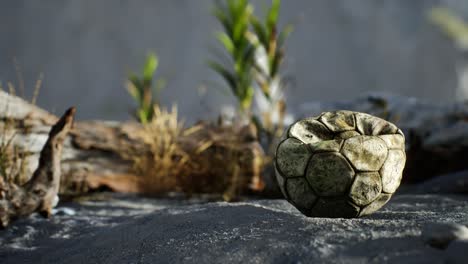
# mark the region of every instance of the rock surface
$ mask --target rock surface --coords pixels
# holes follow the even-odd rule
[[[422,231],[422,236],[426,243],[434,247],[444,249],[454,240],[468,240],[468,228],[464,225],[453,223],[430,223],[425,226]]]
[[[463,256],[463,243],[458,243],[444,251],[428,246],[421,235],[422,228],[430,223],[440,222],[459,223],[468,223],[468,196],[417,195],[401,194],[394,197],[384,208],[369,216],[357,219],[307,218],[284,200],[252,200],[236,203],[213,202],[207,204],[206,200],[148,199],[113,194],[105,199],[63,204],[58,208],[59,212],[49,221],[34,215],[16,222],[8,229],[0,231],[0,263],[175,263],[317,263],[321,262],[338,263],[441,263],[447,260],[457,261],[457,256]]]

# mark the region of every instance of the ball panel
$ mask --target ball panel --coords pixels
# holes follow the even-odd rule
[[[316,142],[318,143],[310,144],[309,146],[312,152],[312,153],[331,152],[339,152],[343,141],[341,140],[325,140],[327,141]]]
[[[364,206],[369,204],[373,201],[378,197],[382,190],[381,180],[380,176],[378,172],[363,172],[356,174],[355,179],[352,185],[351,184],[350,195],[349,193],[351,199],[356,205],[360,206]]]
[[[334,136],[336,137],[333,138],[338,139],[347,139],[352,137],[362,135],[359,132],[355,131],[344,131],[346,132],[342,132]]]
[[[353,112],[349,111],[337,111],[333,112],[327,112],[323,114],[320,118],[320,121],[331,131],[336,133],[337,132],[341,132],[346,131],[355,130],[355,122]]]
[[[383,192],[388,193],[394,193],[399,186],[401,181],[403,171],[405,164],[406,157],[403,150],[390,150],[387,159],[381,169],[380,172],[382,178]]]
[[[278,185],[278,186],[286,199],[289,199],[287,193],[285,189],[285,184],[286,180],[285,179],[278,170],[275,164],[275,172],[276,178]]]
[[[385,142],[389,150],[390,149],[405,149],[405,141],[404,137],[399,134],[394,134],[392,135],[385,135],[377,136],[380,138]]]
[[[378,171],[382,166],[386,159],[388,150],[384,141],[378,137],[372,136],[358,136],[347,139],[344,143],[342,150],[343,155],[352,163],[357,170],[362,171]]]
[[[303,176],[305,172],[307,165],[311,155],[307,145],[301,142],[297,139],[289,138],[280,143],[278,147],[276,155],[276,161],[277,167],[284,177],[296,177]]]
[[[393,134],[397,133],[398,128],[393,124],[380,118],[368,114],[362,113],[355,113],[357,130],[364,135],[376,135]]]
[[[344,198],[319,198],[317,202],[308,215],[318,217],[341,218],[350,218],[357,217],[359,214],[360,208],[352,204]]]
[[[390,199],[392,195],[390,194],[381,193],[378,198],[368,205],[366,207],[362,208],[360,213],[359,216],[362,216],[369,215],[376,211],[385,205]]]
[[[315,192],[320,196],[335,196],[344,194],[348,190],[354,175],[354,171],[345,158],[338,153],[319,153],[312,156],[306,172],[306,177]]]
[[[332,134],[323,124],[318,121],[314,119],[309,118],[300,121],[296,123],[290,128],[289,132],[289,136],[296,138],[303,142],[307,144],[311,144],[319,142],[325,140],[329,140],[333,138]]]
[[[318,198],[314,193],[305,179],[306,178],[291,178],[287,179],[286,185],[286,189],[289,199],[302,211],[310,210]]]

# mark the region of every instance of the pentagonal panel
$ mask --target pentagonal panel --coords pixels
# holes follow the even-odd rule
[[[354,131],[347,131],[339,133],[336,136],[335,134],[335,139],[347,139],[355,136],[362,135],[358,132],[353,130]]]
[[[344,198],[320,198],[314,206],[310,212],[310,216],[320,217],[341,218],[350,218],[357,217],[359,213],[360,208],[354,205],[349,202]]]
[[[289,131],[289,136],[296,138],[307,144],[311,144],[325,140],[328,140],[333,138],[332,134],[323,124],[316,120],[311,118],[307,118],[309,119],[304,119],[299,121],[293,125],[291,127]]]
[[[289,199],[286,192],[285,187],[285,180],[284,176],[282,176],[280,172],[277,169],[275,164],[275,169],[276,181],[277,179],[278,186],[286,199]]]
[[[386,158],[388,150],[386,145],[384,141],[378,137],[372,136],[357,136],[348,139],[345,141],[342,150],[342,152],[354,166],[357,170],[364,171],[377,171],[380,169]]]
[[[378,172],[363,172],[361,173],[357,173],[354,180],[353,184],[351,185],[350,194],[349,194],[351,199],[355,204],[359,206],[363,206],[367,205],[376,199],[380,194],[382,189],[380,176]]]
[[[338,153],[321,153],[313,155],[311,160],[307,169],[306,176],[307,179],[314,190],[319,196],[333,196],[340,195],[347,191],[350,185],[354,175],[354,172],[352,168],[344,158]]]
[[[397,132],[398,128],[393,124],[380,118],[363,113],[355,113],[357,130],[364,135],[375,135],[394,134]]]
[[[329,152],[339,152],[341,145],[343,141],[341,140],[325,140],[327,141],[323,141],[311,144],[309,146],[312,152],[312,153]]]
[[[279,144],[276,154],[276,165],[278,169],[284,177],[292,177],[303,176],[309,159],[310,157],[310,153],[306,145],[298,140],[293,138],[289,138]]]
[[[306,178],[291,178],[287,179],[286,186],[287,191],[289,198],[299,209],[304,210],[310,210],[318,197],[314,193],[305,179]]]
[[[403,150],[390,150],[387,159],[381,169],[380,174],[382,178],[382,184],[383,192],[388,193],[394,193],[399,186],[401,181],[402,175],[406,160],[405,154]]]
[[[365,207],[361,209],[359,216],[362,216],[369,215],[376,211],[385,205],[390,199],[392,195],[390,194],[381,193],[377,199],[376,199],[371,203]]]
[[[355,128],[355,122],[353,112],[349,111],[336,111],[334,112],[327,112],[323,114],[320,118],[320,121],[325,124],[326,127],[332,131],[336,133],[337,132],[341,132],[345,131],[354,130]]]
[[[391,135],[385,135],[377,136],[380,138],[385,142],[389,150],[390,149],[405,149],[405,140],[403,136],[399,134],[393,134]]]

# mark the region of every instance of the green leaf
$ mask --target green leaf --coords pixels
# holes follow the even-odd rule
[[[282,47],[286,39],[294,30],[294,28],[292,24],[287,24],[280,33],[278,37],[278,47]]]
[[[220,64],[216,62],[213,61],[209,61],[208,64],[209,67],[216,72],[222,76],[228,84],[235,94],[236,94],[236,80],[235,76]]]
[[[268,43],[268,41],[265,30],[262,25],[261,23],[256,17],[252,16],[250,20],[250,22],[254,31],[257,36],[258,39],[262,45],[266,46]]]
[[[222,32],[218,32],[216,35],[217,39],[222,43],[224,47],[230,54],[234,54],[235,47],[234,44],[231,39],[226,33]]]
[[[251,107],[254,93],[254,89],[250,86],[247,86],[245,90],[245,92],[243,98],[242,98],[240,103],[243,110],[246,110],[250,108]]]
[[[266,24],[267,30],[268,32],[272,32],[278,21],[280,8],[281,2],[280,0],[272,0],[272,4],[271,7],[268,12],[266,20]]]
[[[243,38],[245,38],[245,33],[248,29],[249,21],[253,11],[253,7],[251,5],[247,5],[243,11],[242,9],[242,11],[234,21],[234,25],[232,37],[235,43],[236,42],[237,42]]]
[[[145,82],[150,82],[153,78],[153,76],[158,66],[158,60],[157,56],[153,53],[150,53],[147,57],[147,58],[143,71],[143,78]]]
[[[283,60],[284,55],[284,51],[282,49],[278,49],[272,61],[271,66],[270,72],[271,70],[271,76],[273,77],[278,73],[279,69],[280,66]]]
[[[213,14],[218,20],[222,25],[224,29],[228,35],[232,35],[233,30],[232,26],[232,22],[230,20],[227,16],[225,7],[219,6],[213,10]]]

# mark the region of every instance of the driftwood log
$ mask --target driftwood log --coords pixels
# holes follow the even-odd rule
[[[147,191],[148,183],[143,175],[134,169],[134,161],[131,156],[135,157],[147,155],[151,148],[140,137],[142,126],[135,122],[85,121],[75,121],[73,128],[64,140],[61,167],[62,172],[60,193],[68,195],[80,194],[102,188],[120,192],[130,192],[141,193]],[[250,189],[253,181],[255,189],[261,188],[260,175],[262,168],[263,150],[254,137],[249,136],[248,129],[242,128],[232,130],[224,129],[212,124],[200,123],[201,128],[194,133],[180,138],[179,143],[187,153],[197,153],[196,161],[205,164],[211,164],[212,169],[199,170],[190,175],[183,175],[188,188],[194,187],[193,192],[204,192],[208,191],[220,193],[224,192],[223,188],[230,187],[225,184],[216,189],[209,189],[205,188],[223,179],[231,177],[230,172],[226,170],[226,155],[240,157],[238,166],[242,170],[235,174],[241,174],[241,188]],[[27,154],[25,158],[27,166],[25,175],[31,175],[37,167],[41,149],[47,139],[47,133],[52,125],[57,121],[57,117],[38,107],[30,104],[22,99],[0,91],[0,129],[9,121],[11,128],[6,131],[11,134],[16,134],[12,143],[24,150]],[[239,135],[239,140],[230,144],[226,144],[225,140],[230,132]],[[211,145],[200,154],[196,150],[200,144],[210,141]],[[211,160],[214,154],[222,156],[217,161],[221,164],[214,164]]]
[[[36,211],[47,218],[51,215],[52,209],[58,202],[58,195],[61,173],[61,166],[60,166],[63,144],[72,126],[75,113],[75,108],[69,108],[51,129],[46,142],[40,154],[38,167],[25,185],[19,186],[13,182],[5,181],[4,177],[0,177],[0,226],[5,227],[12,219],[30,214]]]
[[[74,193],[82,193],[94,188],[98,188],[106,184],[116,184],[116,186],[108,186],[117,190],[124,185],[126,189],[130,191],[137,186],[135,177],[128,177],[132,164],[121,157],[120,152],[124,145],[138,148],[138,142],[133,142],[129,135],[134,126],[112,122],[76,122],[69,134],[64,140],[61,166],[62,172],[61,183],[61,192]],[[57,121],[57,117],[36,106],[32,105],[20,98],[0,91],[0,121],[0,126],[8,126],[3,140],[10,138],[14,135],[12,143],[26,153],[25,158],[26,169],[24,175],[31,175],[38,166],[40,151],[47,140],[50,127]],[[30,180],[26,177],[22,182]],[[115,182],[116,178],[123,179]],[[112,180],[108,179],[112,176]]]

